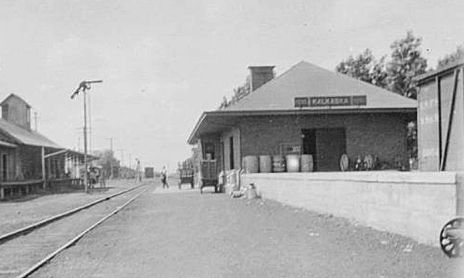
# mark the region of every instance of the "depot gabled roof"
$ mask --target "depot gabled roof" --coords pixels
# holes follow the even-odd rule
[[[417,101],[400,95],[362,81],[355,79],[343,74],[330,71],[307,62],[302,61],[274,79],[266,83],[236,103],[222,110],[207,112],[203,113],[189,136],[188,143],[193,145],[201,134],[219,132],[232,125],[237,117],[257,115],[292,115],[296,112],[304,114],[367,113],[386,112],[390,113],[401,112],[416,112],[417,106]],[[295,98],[328,97],[346,97],[358,96],[365,96],[366,100],[365,105],[333,106],[321,106],[295,107]]]
[[[32,130],[29,130],[9,122],[3,119],[0,119],[0,132],[5,134],[12,139],[15,143],[33,146],[40,146],[52,148],[61,149],[59,145],[37,132]]]
[[[16,98],[23,102],[28,108],[32,108],[31,107],[24,99],[17,95],[13,93],[12,93],[4,99],[0,104],[1,105],[2,105],[6,102],[11,98]]]
[[[376,86],[350,77],[344,74],[330,71],[304,61],[292,66],[288,71],[265,84],[238,102],[224,109],[229,111],[250,110],[280,110],[295,109],[294,102],[295,97],[358,96],[367,96],[367,102],[365,106],[352,106],[353,109],[394,108],[404,108],[417,109],[417,101],[407,98]],[[329,109],[345,109],[350,108],[345,106],[334,106]],[[327,109],[327,107],[306,107],[305,109]]]

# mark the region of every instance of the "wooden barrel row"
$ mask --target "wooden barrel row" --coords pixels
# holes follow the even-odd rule
[[[268,155],[254,156],[245,156],[243,159],[243,167],[246,173],[267,173],[276,172],[274,173],[283,172],[313,172],[313,159],[312,155],[300,155],[292,154],[286,156],[276,155],[272,157]]]

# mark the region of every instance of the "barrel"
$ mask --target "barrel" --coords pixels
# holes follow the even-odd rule
[[[276,155],[272,157],[272,171],[277,173],[280,172],[285,172],[285,160],[283,156],[279,155]]]
[[[286,162],[287,172],[299,172],[300,168],[300,156],[295,154],[290,154],[286,156]]]
[[[259,157],[259,169],[260,173],[270,173],[272,170],[272,163],[271,156],[267,155],[262,155],[260,156]]]
[[[258,168],[259,166],[258,161],[258,157],[256,156],[245,156],[243,159],[244,168],[246,173],[258,173]]]
[[[347,154],[343,154],[340,159],[340,167],[341,171],[347,171],[349,167],[349,156],[348,158]]]
[[[309,154],[304,154],[302,155],[301,156],[301,172],[312,172],[313,170],[313,156]]]

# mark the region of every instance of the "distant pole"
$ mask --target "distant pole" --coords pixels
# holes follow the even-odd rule
[[[131,169],[131,153],[129,153],[129,169]]]
[[[87,158],[87,116],[86,97],[86,90],[84,87],[83,91],[84,97],[84,126],[83,130],[84,138],[84,185],[85,191],[87,194],[88,190],[88,184],[87,169],[88,165]]]
[[[113,152],[113,137],[109,137],[111,138],[106,138],[110,140],[110,149],[111,153],[110,164],[110,179],[113,179],[113,165],[112,160],[114,155]]]
[[[120,151],[121,161],[121,166],[125,165],[124,164],[124,149],[117,149]]]
[[[88,96],[88,114],[89,128],[88,126],[89,134],[89,150],[91,154],[92,152],[92,129],[91,112],[91,97],[89,93]]]
[[[86,102],[87,96],[87,92],[91,87],[90,85],[94,83],[101,83],[104,81],[100,80],[96,80],[94,81],[82,81],[79,85],[79,87],[75,90],[71,96],[71,100],[72,99],[81,92],[83,92],[84,110],[84,127],[83,129],[84,139],[84,184],[85,192],[88,192],[88,184],[87,169],[88,165],[87,156],[87,100]]]
[[[42,146],[41,151],[41,167],[43,182],[43,188],[45,191],[46,187],[46,179],[45,162],[45,147]]]

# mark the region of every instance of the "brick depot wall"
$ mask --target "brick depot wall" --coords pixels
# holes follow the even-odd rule
[[[224,170],[231,170],[230,155],[230,139],[232,136],[233,140],[233,147],[234,155],[233,153],[234,161],[234,169],[240,169],[241,165],[240,142],[240,131],[238,128],[234,128],[229,131],[222,134],[221,139],[221,141],[224,147]]]
[[[302,143],[301,132],[302,129],[322,128],[337,128],[344,127],[346,130],[346,141],[347,153],[350,159],[355,159],[359,155],[365,155],[370,154],[377,155],[380,160],[389,162],[393,165],[396,156],[400,156],[405,164],[408,159],[406,149],[406,135],[407,131],[406,127],[408,122],[415,117],[415,114],[403,114],[397,113],[383,114],[377,113],[375,114],[367,114],[345,115],[319,115],[297,116],[269,116],[245,117],[239,123],[241,139],[241,153],[242,157],[249,155],[275,155],[279,154],[279,145],[282,143]]]
[[[294,173],[248,174],[242,175],[242,184],[254,183],[259,194],[265,199],[272,199],[292,206],[305,208],[312,211],[330,214],[354,220],[360,224],[380,230],[387,231],[412,238],[421,243],[437,246],[439,234],[442,226],[456,215],[457,200],[456,179],[456,174],[452,172],[376,172],[356,172],[306,173]]]

